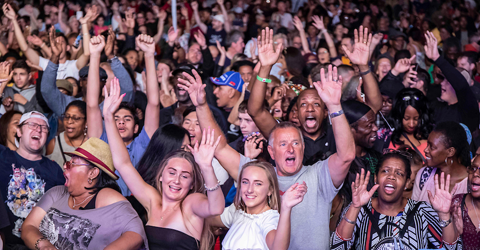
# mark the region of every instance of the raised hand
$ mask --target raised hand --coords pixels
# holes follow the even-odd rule
[[[352,192],[352,206],[356,208],[359,208],[367,204],[370,199],[378,188],[379,184],[374,185],[370,191],[367,191],[367,186],[369,182],[370,174],[368,170],[366,177],[365,174],[365,170],[361,168],[361,173],[360,175],[357,173],[355,182],[352,182],[351,186]]]
[[[224,4],[224,0],[217,0],[216,2],[220,5],[222,6]]]
[[[424,46],[425,53],[427,57],[434,61],[436,61],[440,56],[438,50],[437,44],[437,40],[433,34],[433,33],[428,31],[425,33],[426,43]]]
[[[3,85],[6,85],[11,79],[13,75],[13,71],[10,72],[10,65],[8,61],[6,61],[0,63],[0,89],[4,87]]]
[[[39,36],[34,35],[33,36],[29,36],[27,37],[27,41],[34,45],[39,46],[40,46],[44,43],[43,40],[38,37]]]
[[[198,3],[196,1],[192,1],[194,2],[191,2],[191,6],[194,11],[197,10],[198,10]]]
[[[92,21],[92,20],[96,15],[97,17],[99,13],[97,13],[97,6],[95,5],[94,4],[91,8],[87,9],[86,15],[79,19],[79,20],[81,24],[87,24],[87,22]]]
[[[185,79],[178,78],[178,87],[180,87],[186,90],[189,94],[191,100],[193,104],[197,107],[206,104],[206,93],[204,89],[205,89],[206,85],[202,84],[202,81],[196,70],[192,70],[194,77],[185,72],[183,72],[183,76],[184,76],[189,80],[183,80]]]
[[[59,3],[59,7],[58,8],[59,12],[63,12],[65,4],[65,3],[60,1]]]
[[[153,38],[148,35],[144,34],[143,34],[136,36],[136,45],[143,51],[147,54],[154,55],[155,51],[155,44]]]
[[[217,48],[219,52],[221,55],[225,55],[226,54],[226,50],[225,47],[221,46],[220,42],[217,40],[216,42]]]
[[[304,31],[304,27],[303,24],[298,16],[295,16],[293,19],[293,23],[297,30],[299,30],[299,32],[300,32]]]
[[[56,37],[55,28],[53,25],[50,29],[49,34],[50,43],[52,52],[52,54],[58,57],[63,51],[63,49],[60,43],[57,43]]]
[[[439,215],[443,214],[444,215],[449,213],[453,196],[458,188],[456,184],[450,193],[449,191],[450,183],[450,175],[447,176],[445,181],[445,174],[442,172],[440,176],[440,184],[438,179],[438,175],[434,175],[435,192],[435,196],[433,196],[430,190],[427,191],[429,200],[433,208]]]
[[[202,140],[200,146],[197,140],[193,148],[189,145],[187,145],[194,157],[196,162],[202,170],[206,168],[212,168],[212,162],[214,155],[215,150],[219,143],[221,136],[220,136],[215,140],[214,130],[207,129],[203,130]]]
[[[100,55],[105,46],[105,41],[103,36],[101,35],[97,36],[95,36],[90,39],[89,47],[91,55]]]
[[[403,82],[403,85],[407,88],[409,88],[415,85],[416,85],[417,72],[414,70],[415,66],[411,66],[407,74],[405,74]]]
[[[115,34],[112,28],[110,27],[108,31],[109,34],[108,35],[107,40],[105,46],[105,54],[108,58],[109,57],[112,55],[114,47],[116,36],[115,38]]]
[[[202,32],[198,31],[199,32],[194,33],[194,37],[197,42],[200,46],[202,50],[207,48],[206,41],[205,37]]]
[[[104,117],[111,116],[113,116],[118,109],[126,93],[122,95],[120,95],[121,89],[120,87],[118,78],[115,77],[111,82],[110,87],[110,93],[108,93],[108,90],[106,85],[105,85],[103,90],[105,95],[103,113]]]
[[[167,17],[167,13],[163,10],[162,10],[158,13],[157,17],[161,20],[164,21],[166,18]]]
[[[345,45],[342,45],[343,50],[346,55],[352,64],[361,65],[368,65],[369,58],[370,54],[369,53],[370,45],[372,41],[372,34],[368,32],[368,28],[364,28],[361,25],[358,30],[356,28],[354,31],[354,38],[355,42],[353,47],[355,51],[350,52]]]
[[[301,202],[302,202],[304,197],[307,192],[307,186],[305,182],[301,183],[303,184],[296,183],[294,184],[289,188],[287,190],[283,195],[282,198],[282,208],[292,209],[290,208],[292,208]]]
[[[318,30],[322,31],[325,30],[325,26],[323,20],[323,16],[319,17],[315,15],[315,16],[312,17],[313,21],[313,22],[314,28],[315,26]]]
[[[10,5],[10,4],[5,3],[2,7],[4,14],[8,19],[12,20],[16,20],[16,14],[14,10]]]
[[[313,83],[319,95],[328,108],[329,105],[340,105],[340,101],[342,92],[342,79],[341,75],[338,75],[337,71],[337,67],[333,67],[333,70],[331,65],[328,66],[328,72],[325,76],[325,71],[322,67],[320,74],[321,77],[319,81]]]
[[[383,34],[381,33],[375,33],[377,34],[373,35],[371,45],[374,47],[376,47],[380,42],[383,38]]]
[[[171,26],[168,31],[168,43],[173,45],[173,44],[177,38],[179,34],[180,30],[181,29],[177,29],[177,31],[175,31],[173,26]]]
[[[397,75],[401,73],[403,73],[407,71],[411,68],[411,64],[415,61],[416,55],[414,55],[410,58],[399,59],[392,70],[392,74]]]
[[[125,17],[124,22],[127,27],[133,29],[135,26],[135,10],[132,8],[125,12]]]
[[[274,65],[277,61],[283,49],[284,44],[279,44],[277,48],[277,51],[274,51],[273,40],[273,30],[271,30],[268,26],[266,29],[262,30],[261,36],[258,37],[258,55],[262,66],[270,66]]]
[[[257,134],[248,136],[245,142],[245,155],[247,158],[254,159],[263,151],[263,142],[264,140],[262,136],[257,131]]]
[[[183,8],[182,6],[180,10],[182,15],[183,16],[187,19],[188,19],[188,12],[187,8],[183,6]]]

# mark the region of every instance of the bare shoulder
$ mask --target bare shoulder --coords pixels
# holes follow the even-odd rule
[[[110,188],[104,188],[99,191],[99,192],[97,196],[96,205],[97,208],[107,206],[120,201],[127,201],[127,199],[120,193]]]
[[[207,199],[207,197],[205,194],[199,193],[193,193],[189,195],[188,195],[183,202],[183,203],[184,208],[186,208],[190,209],[197,204],[198,204],[203,200]]]

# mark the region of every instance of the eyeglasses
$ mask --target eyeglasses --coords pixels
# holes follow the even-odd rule
[[[85,119],[85,117],[79,117],[67,115],[63,114],[62,116],[61,114],[61,118],[64,122],[67,121],[67,123],[70,119],[74,120],[72,121],[76,123],[79,122],[81,120]]]
[[[476,172],[479,168],[478,166],[471,166],[467,167],[467,172],[470,174],[472,174]]]
[[[74,165],[81,166],[89,166],[90,164],[77,163],[73,162],[73,157],[71,160],[66,162],[65,165],[65,169],[69,169],[68,170],[72,168]]]
[[[396,150],[388,148],[386,149],[384,149],[383,152],[384,156],[386,154],[397,154],[401,155],[405,157],[409,160],[412,160],[413,158],[412,154],[408,152],[399,150]]]
[[[21,125],[27,125],[29,129],[34,130],[38,130],[39,126],[40,128],[42,133],[48,133],[48,126],[46,125],[42,125],[32,122],[26,122]]]

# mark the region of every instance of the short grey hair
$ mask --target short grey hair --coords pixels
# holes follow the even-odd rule
[[[273,133],[278,129],[280,129],[293,128],[297,130],[300,136],[302,144],[304,144],[304,140],[302,131],[296,126],[293,123],[289,122],[279,122],[281,123],[277,123],[274,128],[270,131],[268,145],[273,147],[274,140]]]
[[[244,33],[238,30],[232,30],[228,35],[226,39],[226,46],[229,47],[233,44],[231,43],[237,42],[240,38],[244,39]]]

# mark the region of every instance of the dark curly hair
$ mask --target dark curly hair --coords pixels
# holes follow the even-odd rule
[[[419,115],[419,119],[418,123],[417,128],[414,133],[414,137],[418,140],[426,140],[428,136],[433,129],[432,114],[431,110],[428,105],[428,101],[424,94],[420,90],[412,88],[405,88],[399,92],[396,96],[392,111],[391,116],[394,122],[394,130],[391,137],[391,142],[395,145],[403,145],[404,143],[400,139],[403,132],[403,121],[406,109],[409,105],[416,109]]]
[[[445,121],[447,122],[442,122],[437,125],[433,131],[440,133],[444,136],[444,144],[446,148],[454,147],[455,151],[455,157],[459,159],[461,164],[466,167],[470,166],[471,164],[470,151],[470,147],[467,139],[467,135],[465,130],[459,123],[452,121]]]

